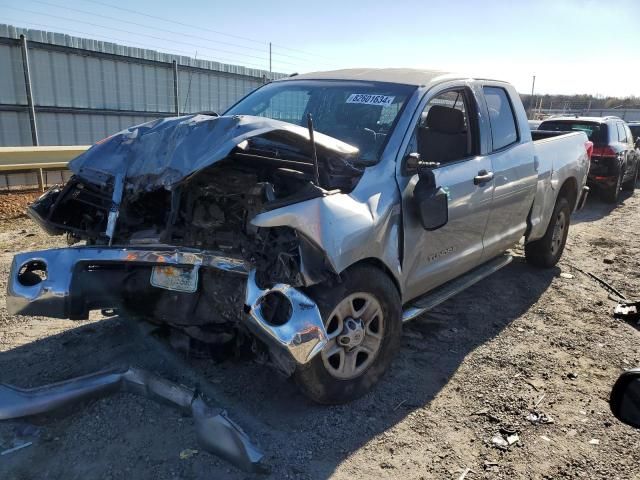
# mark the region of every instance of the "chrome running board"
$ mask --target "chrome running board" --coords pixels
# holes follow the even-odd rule
[[[509,264],[514,258],[508,254],[504,254],[485,263],[461,276],[446,283],[434,289],[423,296],[413,301],[403,309],[402,320],[405,322],[413,319],[425,312],[430,310],[447,300]]]

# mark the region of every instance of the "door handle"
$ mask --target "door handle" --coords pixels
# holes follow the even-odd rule
[[[489,181],[493,179],[494,177],[494,173],[492,172],[487,172],[486,170],[483,170],[479,171],[477,176],[474,177],[474,184],[476,185],[480,185]]]

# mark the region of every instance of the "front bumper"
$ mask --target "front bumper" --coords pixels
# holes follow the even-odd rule
[[[41,316],[60,318],[86,318],[86,309],[117,308],[117,286],[102,282],[93,288],[83,285],[74,284],[74,277],[81,271],[92,268],[97,265],[153,267],[158,265],[197,268],[212,268],[247,276],[244,320],[254,333],[270,347],[285,351],[296,364],[304,364],[313,358],[327,344],[327,334],[317,306],[311,299],[300,291],[288,285],[278,284],[266,289],[259,288],[255,281],[255,275],[242,260],[207,251],[173,248],[146,249],[114,247],[74,247],[16,254],[12,264],[7,291],[7,308],[10,314]],[[288,316],[275,323],[263,313],[264,300],[275,294],[289,302]]]

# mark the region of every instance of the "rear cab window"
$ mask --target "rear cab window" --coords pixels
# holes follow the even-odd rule
[[[498,87],[484,86],[483,90],[489,112],[489,117],[493,147],[493,151],[502,149],[514,144],[518,141],[518,133],[515,116],[509,97],[505,89]]]

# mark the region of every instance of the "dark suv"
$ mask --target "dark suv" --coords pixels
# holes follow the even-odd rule
[[[546,120],[539,125],[539,130],[554,131],[584,131],[594,144],[588,180],[589,186],[599,190],[603,200],[610,203],[617,202],[620,190],[623,189],[633,191],[639,176],[640,164],[640,152],[635,149],[634,138],[628,125],[621,118],[610,116],[608,117],[559,117]]]
[[[632,121],[627,123],[631,131],[634,138],[635,144],[637,150],[640,149],[640,121]]]

